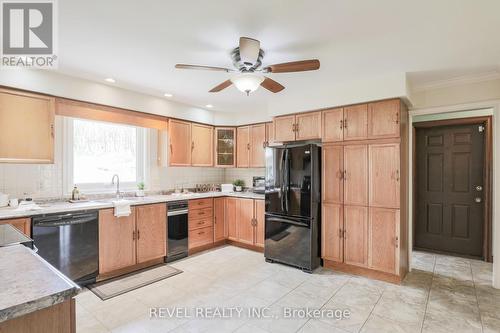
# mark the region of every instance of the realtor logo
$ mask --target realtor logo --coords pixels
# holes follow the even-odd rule
[[[55,42],[54,38],[55,34],[55,2],[50,0],[42,1],[33,0],[30,2],[6,0],[1,2],[2,15],[2,56],[1,63],[2,67],[25,67],[48,68],[55,68],[57,57],[55,54]]]

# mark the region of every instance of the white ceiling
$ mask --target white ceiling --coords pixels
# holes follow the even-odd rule
[[[392,74],[411,72],[419,84],[449,76],[449,70],[474,74],[480,69],[500,67],[500,0],[389,0],[367,1],[326,0],[304,1],[276,0],[233,1],[221,0],[173,1],[65,0],[59,2],[59,72],[100,82],[107,77],[115,77],[117,86],[161,97],[164,92],[172,93],[174,100],[200,107],[213,103],[214,110],[228,112],[252,112],[265,110],[282,100],[293,106],[295,100],[303,108],[308,106],[307,95],[328,94],[330,87],[339,87],[344,83],[370,79]],[[209,89],[231,76],[226,73],[180,70],[173,69],[176,63],[187,63],[217,66],[232,66],[228,52],[237,45],[240,35],[259,39],[266,54],[264,62],[268,64],[313,58],[321,59],[321,70],[313,72],[268,75],[287,87],[277,96],[261,88],[249,97],[231,87],[219,93],[208,93]],[[319,106],[311,100],[311,107]]]

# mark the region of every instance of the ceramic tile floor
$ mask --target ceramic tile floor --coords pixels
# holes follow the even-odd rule
[[[87,290],[77,296],[77,333],[120,332],[142,333],[155,332],[338,332],[500,332],[500,291],[491,287],[492,265],[485,262],[419,252],[414,253],[414,269],[400,286],[320,269],[312,275],[282,265],[266,263],[262,254],[231,246],[226,246],[172,264],[184,273],[103,302]],[[238,307],[245,309],[266,309],[263,314],[274,317],[257,319],[244,313],[240,317],[213,319],[195,318],[193,311],[190,318],[160,319],[149,319],[150,307],[176,308],[192,310],[196,307],[227,309]],[[340,320],[323,315],[319,318],[310,319],[306,317],[284,318],[285,309],[306,309],[337,310],[350,310],[349,318]]]

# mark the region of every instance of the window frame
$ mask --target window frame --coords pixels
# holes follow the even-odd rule
[[[146,183],[146,179],[148,175],[148,154],[147,147],[149,134],[148,129],[140,127],[116,123],[69,117],[64,116],[63,119],[63,171],[63,188],[65,196],[71,193],[75,185],[85,194],[102,194],[115,193],[116,189],[115,185],[111,185],[111,178],[108,183],[88,183],[74,184],[74,148],[73,144],[74,126],[74,120],[81,120],[100,123],[110,124],[120,126],[132,127],[137,130],[136,141],[137,148],[136,157],[136,182],[130,182],[120,181],[120,192],[128,192],[137,190],[137,185],[140,181]]]

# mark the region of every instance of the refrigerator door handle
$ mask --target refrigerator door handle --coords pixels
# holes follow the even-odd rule
[[[274,222],[287,224],[292,225],[309,228],[310,225],[308,223],[295,220],[294,220],[283,218],[272,216],[274,217],[269,216],[266,216],[265,220],[267,221],[265,222]]]
[[[286,179],[284,183],[285,189],[285,212],[287,212],[288,214],[289,208],[289,184],[290,180],[289,169],[289,151],[287,148],[285,151],[285,175]]]
[[[283,155],[280,162],[281,176],[281,182],[280,187],[281,195],[280,200],[281,198],[281,209],[282,211],[286,211],[285,208],[285,164],[286,150],[284,150],[283,153]]]

